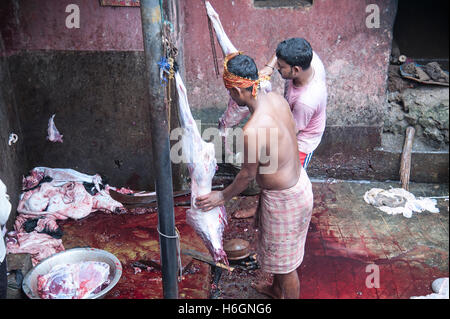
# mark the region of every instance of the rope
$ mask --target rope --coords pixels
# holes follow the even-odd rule
[[[213,57],[214,66],[215,68],[216,76],[219,77],[220,73],[219,71],[217,55],[215,47],[215,43],[214,39],[213,30],[212,26],[211,21],[208,15],[207,16],[208,26],[210,38],[211,45]],[[206,7],[206,0],[204,0],[205,5]]]
[[[169,21],[165,19],[163,5],[163,0],[160,0],[160,6],[162,26],[161,35],[162,35],[163,55],[158,63],[160,70],[160,82],[164,87],[167,83],[166,92],[166,100],[168,116],[168,130],[170,135],[171,125],[171,107],[172,101],[171,96],[172,92],[171,88],[173,81],[175,73],[174,67],[175,59],[178,54],[178,50],[175,46],[173,36],[174,28],[173,24]],[[165,77],[164,74],[168,74],[168,78]]]
[[[175,226],[175,228],[177,235],[173,236],[171,236],[161,233],[159,229],[159,226],[157,226],[157,230],[159,234],[160,235],[169,239],[177,239],[176,245],[177,245],[178,265],[179,273],[178,278],[178,282],[181,282],[182,278],[183,269],[181,259],[181,254],[180,241],[181,241],[180,237],[181,237],[179,232],[177,228]]]

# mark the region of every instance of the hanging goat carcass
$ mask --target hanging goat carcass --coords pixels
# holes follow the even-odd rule
[[[182,144],[183,157],[188,167],[191,179],[191,208],[187,211],[186,216],[187,223],[194,228],[197,233],[202,239],[216,262],[221,261],[228,263],[226,254],[223,249],[222,237],[224,229],[227,223],[225,209],[223,206],[204,212],[196,208],[195,203],[196,197],[210,193],[212,186],[212,180],[215,174],[217,167],[214,144],[203,141],[199,131],[191,113],[187,97],[187,92],[183,82],[178,72],[175,75],[176,84],[179,100],[180,121],[183,129]]]

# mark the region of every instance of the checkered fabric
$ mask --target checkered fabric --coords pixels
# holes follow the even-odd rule
[[[296,185],[288,189],[282,190],[262,190],[257,215],[258,220],[257,223],[259,229],[258,252],[258,260],[262,270],[275,274],[286,274],[292,272],[300,265],[303,260],[305,243],[313,208],[313,196],[311,183],[305,170],[302,168],[299,180]]]

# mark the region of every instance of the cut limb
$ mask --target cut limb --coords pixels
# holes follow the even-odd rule
[[[217,13],[209,2],[210,1],[206,1],[206,8],[208,16],[210,19],[212,23],[219,43],[222,49],[224,55],[227,55],[238,51],[234,46],[228,37],[224,30],[218,15]]]
[[[219,128],[221,135],[225,137],[227,133],[226,129],[237,125],[250,114],[250,112],[247,106],[239,106],[235,101],[230,98],[228,105],[226,110],[219,120]],[[224,56],[238,51],[225,32],[220,20],[219,16],[210,3],[207,1],[205,2],[208,16],[213,26],[219,43],[222,49]],[[272,86],[269,80],[264,80],[260,82],[260,90],[267,93],[272,91]],[[225,150],[229,153],[228,149]]]

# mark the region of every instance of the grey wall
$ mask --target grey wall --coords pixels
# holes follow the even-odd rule
[[[4,48],[2,39],[0,35],[0,179],[6,184],[12,207],[13,205],[12,213],[7,224],[7,230],[11,229],[15,214],[13,213],[16,209],[21,188],[21,177],[27,162],[24,143],[23,134],[20,124],[18,112],[12,85],[11,86],[10,72],[7,61],[3,56]],[[8,143],[9,136],[12,132],[19,136],[18,142],[9,146]]]
[[[150,133],[148,95],[145,88],[144,64],[143,53],[122,52],[31,51],[13,55],[8,59],[11,71],[11,77],[15,92],[24,135],[24,141],[28,157],[27,169],[37,166],[71,168],[90,174],[99,173],[105,176],[111,185],[131,187],[137,189],[153,188],[151,165],[151,137]],[[52,143],[46,140],[48,119],[55,113],[55,125],[63,136],[64,143]]]

